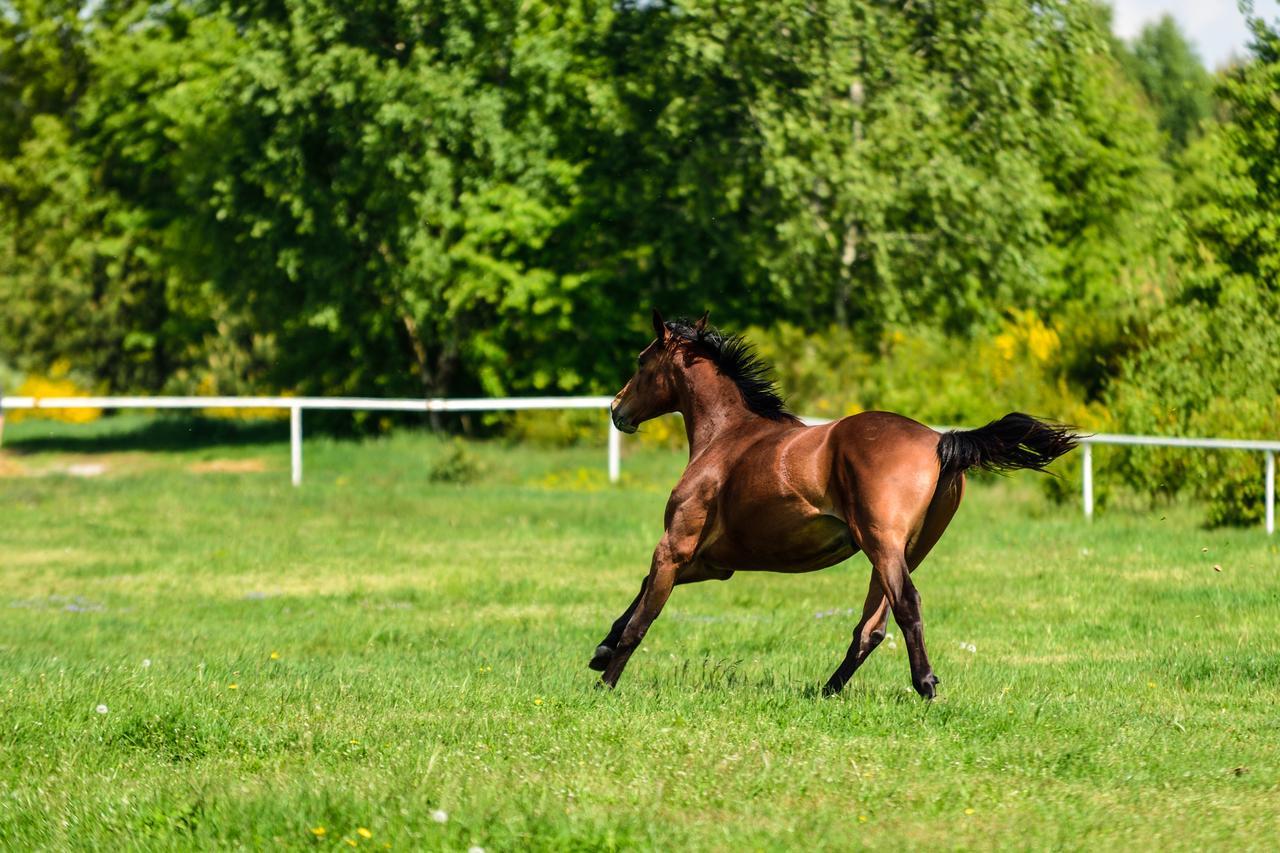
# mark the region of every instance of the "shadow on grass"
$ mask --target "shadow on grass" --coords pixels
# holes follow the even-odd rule
[[[82,425],[24,423],[21,429],[13,429],[6,438],[4,449],[16,455],[47,453],[94,453],[136,451],[181,451],[217,446],[249,446],[287,443],[289,434],[288,421],[270,420],[242,422],[196,416],[148,418],[125,416]]]

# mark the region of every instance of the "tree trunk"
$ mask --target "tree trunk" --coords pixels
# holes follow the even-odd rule
[[[418,332],[417,324],[409,313],[403,313],[401,319],[413,351],[423,392],[424,398],[430,399],[437,388],[436,379],[432,373],[426,348]],[[427,418],[432,430],[438,432],[443,429],[443,424],[438,411],[427,412]]]

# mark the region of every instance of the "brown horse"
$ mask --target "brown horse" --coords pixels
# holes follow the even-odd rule
[[[690,461],[666,504],[664,533],[638,595],[597,648],[589,666],[603,673],[602,682],[612,688],[676,585],[729,578],[737,571],[809,572],[833,566],[862,550],[873,567],[863,611],[846,656],[825,685],[828,695],[839,691],[884,637],[887,612],[891,609],[907,644],[914,689],[932,699],[938,683],[925,650],[919,595],[910,575],[938,541],[960,504],[967,469],[1041,469],[1077,445],[1069,430],[1015,412],[976,430],[940,433],[902,415],[869,411],[811,428],[787,412],[762,362],[740,336],[724,336],[706,325],[706,314],[695,323],[664,322],[656,310],[652,319],[656,339],[640,353],[637,372],[612,402],[611,416],[617,429],[632,434],[643,421],[678,410],[687,431]]]

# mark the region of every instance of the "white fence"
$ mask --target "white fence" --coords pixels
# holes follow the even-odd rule
[[[194,409],[217,408],[252,409],[287,409],[290,413],[291,469],[293,485],[300,485],[302,478],[302,412],[307,409],[316,410],[422,412],[468,412],[525,410],[608,409],[612,398],[601,396],[444,399],[411,399],[288,397],[9,397],[0,402],[0,410],[31,409]],[[1280,449],[1280,441],[1184,438],[1106,434],[1082,436],[1082,491],[1084,515],[1091,519],[1094,511],[1092,446],[1101,444],[1160,446],[1262,452],[1265,456],[1265,525],[1268,535],[1275,532],[1275,458]],[[620,434],[606,416],[608,427],[608,472],[610,481],[616,482],[620,475]],[[817,419],[809,419],[807,423],[823,423]]]

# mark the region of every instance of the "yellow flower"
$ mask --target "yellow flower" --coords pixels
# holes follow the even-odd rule
[[[972,808],[966,808],[963,812],[967,815],[973,815],[976,811]]]
[[[230,690],[237,690],[238,688],[238,684],[236,683],[232,683],[228,685],[227,689]]]
[[[866,815],[859,815],[857,820],[861,823],[865,823],[868,819]]]
[[[534,700],[534,704],[538,706],[540,706],[543,702],[543,701],[541,697],[536,697]]]
[[[327,831],[324,826],[316,826],[309,831],[318,838],[322,838],[326,835]]]
[[[372,832],[368,829],[364,827],[359,827],[357,830],[357,834],[366,839],[370,839],[372,836]]]
[[[278,651],[273,650],[270,654],[270,660],[276,660],[280,659],[280,655]]]
[[[357,847],[357,842],[349,838],[344,839],[346,844],[352,847]]]

